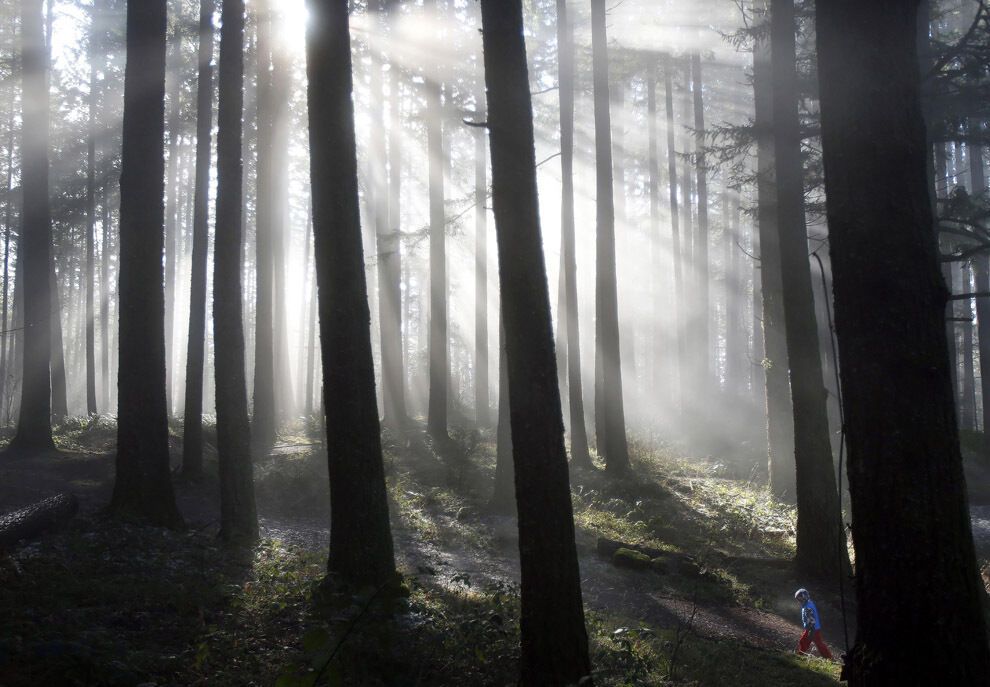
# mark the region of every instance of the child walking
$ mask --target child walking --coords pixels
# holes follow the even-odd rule
[[[802,588],[797,590],[794,597],[801,605],[801,618],[804,631],[799,640],[797,649],[798,653],[808,654],[812,641],[816,646],[822,658],[832,660],[833,656],[822,635],[820,617],[816,605],[811,599],[808,590]]]

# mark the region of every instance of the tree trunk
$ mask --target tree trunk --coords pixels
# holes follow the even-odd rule
[[[48,185],[48,98],[41,0],[22,0],[21,32],[22,99],[21,184],[23,196],[18,254],[18,272],[22,295],[24,328],[23,341],[21,399],[17,431],[11,443],[11,450],[40,451],[54,448],[51,427],[51,390],[50,373],[51,341],[50,318],[54,316],[51,309],[50,268],[52,239]]]
[[[978,347],[981,374],[980,378],[982,405],[982,432],[984,452],[990,456],[990,300],[984,297],[976,299],[976,305],[978,329]],[[970,174],[972,195],[977,198],[985,197],[986,187],[983,147],[979,145],[970,145]],[[978,255],[973,258],[973,267],[975,278],[975,289],[977,293],[990,293],[990,258],[986,255]],[[972,120],[969,125],[971,133],[982,133],[983,126]]]
[[[701,56],[695,52],[690,58],[692,87],[696,160],[695,168],[698,199],[698,218],[694,244],[693,261],[696,290],[696,311],[692,314],[696,322],[695,342],[697,357],[696,381],[700,398],[699,409],[707,408],[710,400],[713,384],[712,372],[713,366],[710,327],[709,240],[708,195],[703,88]],[[708,420],[702,415],[701,421]]]
[[[170,417],[173,413],[175,354],[174,347],[177,245],[180,174],[179,163],[181,130],[180,111],[182,67],[176,63],[182,59],[181,45],[182,35],[179,21],[169,43],[170,55],[166,60],[173,63],[167,72],[166,85],[169,105],[168,124],[168,157],[166,177],[165,239],[165,317],[166,393],[167,411]]]
[[[197,104],[197,133],[190,297],[190,306],[185,388],[183,453],[182,471],[185,478],[196,479],[202,475],[203,453],[203,433],[202,428],[206,306],[210,168],[211,168],[213,76],[212,60],[214,45],[213,26],[214,0],[201,0],[199,27]]]
[[[493,190],[508,373],[521,567],[521,685],[557,687],[575,683],[591,673],[582,602],[555,358],[546,271],[540,233],[536,177],[533,116],[527,71],[521,0],[482,0],[482,29],[488,94],[490,143],[493,177]]]
[[[97,79],[96,60],[99,26],[98,7],[95,1],[91,13],[90,43],[88,55],[89,69],[89,91],[87,101],[87,159],[86,182],[86,230],[85,339],[86,361],[85,375],[87,414],[94,415],[98,413],[96,389],[95,334],[95,235],[96,213],[95,190],[96,140],[96,127]]]
[[[562,185],[561,218],[565,296],[565,303],[561,311],[566,321],[567,379],[571,450],[571,458],[575,466],[586,468],[592,467],[588,443],[583,396],[577,281],[574,199],[574,111],[575,107],[573,26],[567,8],[567,0],[557,0],[557,21],[559,85],[559,97],[561,116],[561,163]]]
[[[974,432],[976,425],[975,386],[973,332],[973,309],[971,300],[966,300],[961,302],[963,320],[958,323],[962,328],[962,348],[963,368],[961,408],[961,417],[960,428],[966,430]],[[962,286],[960,293],[973,293],[972,269],[969,264],[964,263],[960,267]]]
[[[919,2],[831,0],[817,3],[817,20],[823,147],[838,340],[849,457],[849,477],[856,557],[857,635],[848,663],[848,682],[852,687],[881,684],[990,684],[990,654],[955,420],[944,331],[945,285],[940,276],[928,187],[926,132],[921,109],[916,36]],[[914,638],[924,635],[926,651],[918,651]]]
[[[275,108],[272,89],[271,66],[271,0],[260,0],[254,10],[257,23],[257,106],[256,229],[256,286],[254,370],[252,441],[257,455],[267,454],[274,444],[276,435],[274,322],[274,262],[273,258],[274,188],[273,120]]]
[[[807,574],[832,580],[849,572],[845,533],[842,527],[829,433],[826,399],[811,278],[805,217],[803,175],[795,59],[795,25],[793,0],[771,0],[771,24],[775,168],[778,199],[778,226],[785,321],[794,423],[797,513],[797,542],[796,563],[799,570]]]
[[[618,311],[615,242],[615,216],[613,198],[611,120],[609,109],[608,60],[605,30],[605,0],[592,0],[592,30],[595,106],[596,172],[597,177],[596,302],[596,359],[599,369],[601,402],[596,399],[596,405],[602,414],[597,416],[596,423],[599,439],[599,452],[604,455],[607,471],[615,475],[624,475],[629,471],[629,457],[625,431]]]
[[[672,259],[674,275],[674,306],[676,310],[674,324],[677,343],[677,364],[673,367],[676,377],[674,381],[678,390],[677,396],[681,419],[685,417],[688,408],[687,387],[684,371],[687,358],[687,344],[684,329],[686,303],[685,298],[681,255],[682,251],[680,235],[678,204],[678,185],[675,126],[673,100],[673,81],[674,59],[667,54],[664,66],[666,126],[667,133],[669,196],[672,237]]]
[[[445,238],[444,155],[442,117],[441,83],[432,77],[426,77],[425,89],[426,96],[429,164],[429,206],[430,221],[429,244],[430,257],[429,364],[429,384],[428,431],[437,440],[447,439],[447,425],[449,382],[449,356]],[[427,0],[426,9],[436,15],[436,0]]]
[[[215,354],[217,437],[221,494],[221,537],[229,542],[250,543],[259,538],[254,491],[244,349],[241,274],[242,224],[242,184],[243,166],[241,155],[244,67],[244,0],[223,0],[220,39],[217,162],[217,188],[213,285],[214,295],[213,317]]]
[[[148,0],[127,6],[127,60],[125,72],[120,216],[118,422],[116,477],[110,510],[118,514],[140,516],[157,525],[178,526],[183,522],[175,504],[171,481],[166,402],[163,266],[164,230],[164,120],[166,16],[166,0]]]
[[[769,36],[764,33],[757,39],[754,50],[755,125],[758,151],[757,172],[759,261],[763,344],[761,365],[765,375],[768,465],[770,486],[776,496],[793,503],[796,497],[796,474],[794,462],[794,421],[790,397],[789,366],[785,325],[781,263],[773,120],[773,76],[771,63],[772,51]],[[769,21],[769,0],[764,0],[760,11],[765,21]]]
[[[396,576],[384,474],[372,355],[369,311],[360,221],[348,8],[348,0],[311,0],[307,39],[308,96],[314,227],[326,412],[326,431],[331,493],[331,521],[329,570],[354,583],[386,584]]]
[[[52,400],[52,417],[55,422],[65,420],[68,416],[67,384],[63,334],[61,316],[61,301],[58,285],[58,280],[55,268],[54,256],[50,263],[51,325],[51,378]]]
[[[652,364],[648,370],[648,376],[650,393],[646,399],[657,401],[665,385],[663,360],[667,357],[665,348],[662,343],[665,333],[660,324],[662,316],[663,281],[659,272],[661,263],[660,208],[660,161],[658,148],[657,105],[656,89],[658,77],[656,59],[649,63],[646,79],[647,92],[648,166],[649,177],[648,182],[650,209],[650,231],[652,275],[651,293],[653,301],[651,336],[652,342],[648,354],[652,359]]]
[[[487,153],[484,130],[478,127],[475,131],[475,366],[475,401],[476,423],[478,427],[485,428],[491,425],[489,393],[488,304],[488,233],[487,210],[488,185],[487,174]],[[486,113],[483,74],[479,78],[476,90],[476,121],[484,121]]]

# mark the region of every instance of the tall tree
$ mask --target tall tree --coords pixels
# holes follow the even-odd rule
[[[849,456],[849,480],[856,551],[857,634],[848,662],[848,679],[851,686],[885,684],[990,684],[990,649],[971,530],[950,380],[944,322],[947,289],[939,274],[928,180],[928,150],[920,100],[917,42],[918,1],[823,0],[816,4],[823,148],[838,341]],[[925,636],[926,651],[917,651],[916,636]]]
[[[475,139],[475,366],[475,404],[476,422],[479,427],[488,427],[491,423],[489,393],[488,300],[488,219],[487,215],[488,179],[487,151],[484,128],[478,127],[474,131]],[[483,121],[485,114],[485,97],[483,81],[483,65],[479,63],[479,74],[475,92],[476,116],[478,121]]]
[[[553,338],[547,279],[539,221],[532,103],[528,78],[521,0],[482,0],[482,29],[488,94],[494,204],[507,361],[521,567],[521,686],[560,686],[577,683],[591,672],[582,602]]]
[[[51,336],[50,319],[54,316],[51,308],[50,269],[52,237],[49,198],[48,121],[47,64],[42,16],[42,0],[21,0],[22,129],[21,182],[23,196],[21,230],[18,254],[18,286],[22,293],[24,333],[23,340],[21,400],[17,431],[11,444],[11,450],[38,451],[54,448],[51,427],[51,380],[50,376]]]
[[[592,41],[593,53],[597,207],[596,270],[596,377],[600,380],[596,385],[596,428],[599,441],[599,452],[605,456],[607,472],[620,475],[629,471],[629,459],[625,428],[620,352],[615,244],[615,219],[612,170],[611,117],[609,107],[608,58],[606,38],[606,0],[592,0]]]
[[[444,197],[444,155],[442,113],[442,84],[435,76],[426,76],[425,87],[429,164],[429,215],[430,219],[429,242],[430,266],[429,333],[428,339],[429,371],[428,431],[435,439],[442,440],[448,438],[447,427],[449,385],[449,346],[448,333],[445,204]],[[427,8],[436,13],[436,0],[425,0]]]
[[[757,32],[753,58],[755,121],[755,131],[757,142],[757,216],[758,232],[763,349],[760,353],[765,382],[768,472],[771,488],[778,497],[794,502],[796,486],[794,458],[794,423],[790,395],[782,279],[774,149],[772,47],[768,31]],[[769,22],[770,0],[760,0],[758,13],[764,22]]]
[[[803,173],[795,53],[795,21],[793,0],[771,0],[774,153],[783,300],[794,424],[797,514],[797,568],[805,573],[835,579],[849,571],[845,532],[841,524],[836,480],[833,464],[817,324],[815,314],[805,218]]]
[[[978,334],[978,345],[981,369],[982,424],[984,445],[984,451],[990,456],[990,379],[990,299],[984,297],[976,299]],[[986,177],[984,169],[984,153],[983,146],[976,144],[969,146],[970,177],[972,194],[977,198],[986,197]],[[977,293],[990,293],[990,256],[978,255],[973,258],[973,266],[975,281],[975,289]],[[982,126],[972,120],[969,125],[971,135],[982,133]]]
[[[360,220],[351,53],[347,0],[308,0],[310,18],[307,30],[307,69],[314,232],[319,298],[319,313],[324,374],[324,396],[331,496],[331,521],[329,571],[339,574],[348,582],[382,584],[394,579],[395,567],[385,483],[372,354],[369,311]]]
[[[557,26],[561,147],[561,167],[562,181],[561,216],[565,301],[563,310],[566,330],[568,404],[570,417],[571,460],[579,467],[591,467],[584,408],[577,286],[575,223],[574,158],[574,114],[575,110],[573,25],[567,7],[567,0],[557,0]]]
[[[212,137],[213,101],[213,76],[212,59],[214,50],[213,21],[215,0],[201,0],[200,7],[198,61],[197,106],[197,135],[196,154],[190,296],[189,326],[187,350],[182,472],[185,477],[195,479],[201,475],[203,458],[203,434],[202,425],[206,322],[206,307],[209,200]]]
[[[255,350],[254,371],[252,439],[256,451],[263,454],[270,450],[276,439],[275,348],[274,337],[274,292],[273,227],[275,214],[274,199],[274,166],[273,143],[275,104],[271,72],[272,48],[272,21],[271,0],[260,0],[255,4],[256,30],[257,85],[257,111],[256,122],[257,132],[256,205],[255,209],[256,229]]]
[[[677,364],[674,368],[676,376],[677,396],[682,420],[688,408],[686,379],[683,369],[687,359],[687,345],[684,329],[685,298],[681,255],[682,251],[680,231],[680,215],[678,211],[678,185],[673,84],[674,58],[670,55],[665,55],[664,62],[665,107],[667,140],[669,197],[672,241],[671,247],[674,278],[675,331],[677,342]]]
[[[705,127],[702,64],[700,54],[695,52],[690,58],[690,68],[692,87],[696,159],[695,168],[698,199],[698,218],[694,240],[693,262],[695,283],[694,341],[697,369],[694,376],[703,402],[710,398],[712,383],[710,332],[709,233],[707,167],[705,148]]]
[[[254,493],[247,397],[242,307],[241,268],[242,234],[242,183],[243,165],[241,155],[244,66],[244,0],[223,0],[218,71],[219,86],[217,155],[218,159],[214,270],[214,327],[218,455],[221,491],[221,536],[228,541],[248,543],[258,539],[258,527]]]
[[[118,417],[116,475],[111,506],[112,512],[140,516],[155,524],[173,526],[182,524],[171,485],[166,402],[163,251],[164,245],[164,104],[165,88],[166,0],[147,0],[127,5],[126,30],[127,58],[125,71],[120,217]]]
[[[87,156],[86,179],[86,278],[85,308],[86,390],[87,413],[92,416],[98,412],[96,389],[95,332],[95,250],[96,194],[95,170],[96,164],[96,143],[97,69],[98,34],[102,28],[99,3],[94,2],[90,13],[90,30],[88,50],[89,74],[89,92],[87,98]]]

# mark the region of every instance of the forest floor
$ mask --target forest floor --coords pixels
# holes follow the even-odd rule
[[[80,497],[80,515],[66,528],[0,557],[0,685],[305,685],[314,683],[336,685],[507,685],[515,683],[518,654],[518,553],[514,518],[493,514],[488,506],[494,467],[494,446],[482,435],[462,431],[439,453],[419,432],[387,444],[386,464],[397,558],[409,596],[382,598],[375,589],[345,591],[319,584],[325,573],[329,510],[325,458],[306,432],[282,436],[273,454],[255,466],[263,541],[251,550],[226,549],[219,542],[215,461],[208,460],[208,476],[199,483],[176,482],[176,495],[188,527],[178,532],[107,519],[101,513],[112,488],[114,427],[104,418],[61,426],[58,454],[30,457],[3,456],[0,466],[0,510],[11,510],[64,490]],[[795,655],[798,610],[792,596],[798,586],[810,587],[822,612],[826,636],[837,657],[844,645],[839,584],[801,580],[792,572],[794,513],[751,480],[730,478],[731,468],[712,460],[688,461],[670,451],[634,446],[635,477],[615,482],[600,471],[574,473],[572,493],[590,644],[597,685],[836,685],[839,663]],[[642,570],[619,568],[595,549],[600,536],[664,551],[663,562]],[[845,588],[847,625],[854,626],[852,593]]]

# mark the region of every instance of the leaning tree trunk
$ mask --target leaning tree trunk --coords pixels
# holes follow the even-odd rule
[[[536,177],[533,117],[527,68],[521,0],[482,0],[482,29],[488,98],[493,191],[508,372],[521,568],[521,685],[557,687],[577,683],[591,672],[584,619],[574,529],[546,273],[540,230]]]
[[[778,225],[785,320],[794,423],[797,513],[796,566],[804,573],[832,580],[849,572],[846,536],[842,524],[830,441],[825,390],[812,286],[805,219],[803,174],[795,60],[795,25],[793,0],[771,0],[771,24],[775,165],[778,200]]]
[[[214,326],[217,426],[217,439],[221,492],[221,536],[228,541],[251,543],[259,537],[254,493],[246,381],[242,307],[241,268],[242,234],[242,167],[241,150],[243,99],[244,0],[225,0],[222,4],[219,71],[216,226],[213,287],[214,291],[213,322]]]
[[[51,427],[51,392],[50,371],[51,341],[49,321],[52,316],[49,274],[52,240],[50,210],[48,194],[48,97],[46,85],[46,63],[41,0],[22,0],[21,34],[22,38],[21,66],[23,83],[22,98],[22,121],[21,184],[23,196],[21,231],[18,249],[18,285],[22,293],[24,333],[23,340],[21,399],[17,430],[11,445],[12,450],[38,451],[54,448]]]
[[[111,510],[122,515],[138,515],[157,525],[181,526],[171,483],[166,402],[163,266],[164,222],[164,107],[165,81],[166,0],[147,0],[127,6],[127,58],[124,87],[123,143],[121,160],[120,211],[118,420],[116,474]]]
[[[211,168],[213,74],[212,61],[214,43],[212,18],[215,6],[214,0],[201,0],[199,32],[197,101],[197,145],[196,154],[190,297],[190,306],[185,388],[183,452],[182,473],[187,478],[196,479],[202,475],[203,455],[203,432],[202,428],[206,306],[210,168]]]
[[[369,311],[360,219],[348,8],[348,0],[311,0],[307,40],[308,97],[314,228],[326,414],[326,434],[331,494],[331,521],[329,571],[357,584],[385,584],[396,576],[383,463],[372,354]]]
[[[947,291],[940,274],[928,186],[926,133],[920,103],[916,31],[920,1],[882,0],[823,0],[816,4],[823,142],[836,320],[849,457],[849,477],[856,555],[857,635],[847,666],[850,686],[909,684],[990,685],[990,659],[981,586],[973,544],[948,366],[944,319]],[[924,651],[918,651],[917,637],[924,637]]]
[[[561,311],[566,324],[567,379],[570,424],[571,458],[575,466],[587,468],[592,467],[585,421],[581,359],[577,281],[574,196],[574,111],[575,107],[573,26],[568,13],[566,0],[557,0],[557,19],[559,86],[559,97],[561,116],[561,164],[562,186],[561,216],[565,301]]]
[[[596,341],[600,399],[596,399],[596,420],[600,453],[604,454],[607,472],[622,476],[629,471],[629,455],[626,437],[620,352],[615,244],[615,220],[612,173],[611,119],[609,109],[608,62],[605,22],[605,0],[592,0],[592,31],[595,104],[595,125],[597,192],[596,287]]]

